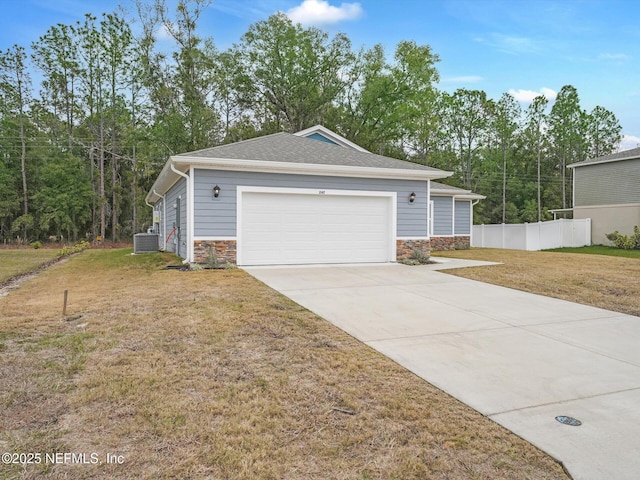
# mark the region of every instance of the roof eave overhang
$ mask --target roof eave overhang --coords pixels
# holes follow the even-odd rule
[[[186,172],[190,167],[234,171],[244,171],[301,175],[331,176],[365,178],[375,178],[409,180],[429,180],[445,178],[451,176],[452,172],[434,169],[430,170],[421,170],[390,168],[350,166],[267,161],[218,158],[208,158],[184,156],[172,156],[166,164],[147,195],[146,200],[150,203],[155,203],[180,177],[170,169],[172,163],[176,169]]]
[[[455,197],[456,199],[471,200],[483,200],[487,198],[485,196],[468,191],[457,189],[440,189],[431,187],[431,196],[446,196]]]
[[[632,160],[636,160],[640,159],[640,156],[636,155],[625,157],[619,158],[598,160],[583,162],[579,162],[567,165],[567,168],[574,168],[601,164],[617,162],[622,161]]]
[[[145,198],[146,203],[156,203],[176,181],[181,177],[171,170],[172,156],[165,164],[159,175],[158,175],[151,188]]]

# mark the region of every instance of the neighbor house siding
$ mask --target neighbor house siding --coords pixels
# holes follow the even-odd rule
[[[471,222],[470,218],[471,212],[471,202],[467,200],[455,200],[455,224],[454,231],[455,235],[470,235],[471,231]]]
[[[581,166],[574,169],[575,207],[640,203],[640,159],[621,161]]]
[[[434,211],[434,225],[433,232],[434,236],[447,235],[453,235],[453,197],[449,196],[433,196],[432,199],[434,203],[433,213]]]
[[[187,211],[186,184],[186,179],[180,178],[167,192],[165,196],[166,200],[165,204],[166,210],[166,229],[160,228],[161,232],[166,231],[166,237],[160,241],[160,245],[164,245],[164,240],[169,236],[176,224],[176,208],[178,201],[180,197],[181,220],[180,218],[180,232],[176,229],[169,239],[166,246],[166,251],[174,252],[185,258],[186,254],[186,250],[187,230],[186,225]],[[180,240],[179,250],[176,248],[178,239],[178,232],[180,235]],[[161,223],[164,219],[164,216],[161,212]]]
[[[336,190],[384,191],[397,192],[397,237],[427,237],[427,181],[362,178],[277,174],[252,172],[227,171],[208,169],[195,169],[195,187],[194,191],[196,224],[194,233],[196,238],[227,238],[236,236],[236,190],[238,186],[282,187]],[[213,198],[212,189],[216,184],[221,187],[219,198]],[[408,198],[411,192],[416,192],[416,198],[413,204],[409,203]]]

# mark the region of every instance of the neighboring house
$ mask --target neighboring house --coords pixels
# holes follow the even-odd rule
[[[634,225],[640,225],[640,148],[624,151],[569,165],[568,168],[573,168],[573,217],[577,219],[590,218],[592,227],[592,244],[607,244],[606,234],[616,230],[625,234],[632,234]]]
[[[376,262],[396,261],[408,257],[416,250],[427,252],[437,243],[452,249],[456,242],[461,246],[469,247],[473,200],[480,198],[467,191],[438,184],[438,196],[431,205],[431,180],[451,176],[449,172],[371,153],[323,127],[317,126],[295,134],[279,133],[170,157],[145,199],[154,207],[154,228],[160,235],[160,247],[173,252],[190,262],[204,262],[212,252],[221,260],[247,265]],[[439,220],[430,221],[433,214],[450,226],[438,226]],[[450,206],[448,218],[444,205],[447,200]]]

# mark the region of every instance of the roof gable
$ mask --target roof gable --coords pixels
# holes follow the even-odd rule
[[[321,125],[317,125],[295,133],[292,135],[323,141],[344,147],[351,148],[361,152],[371,153],[369,151]]]

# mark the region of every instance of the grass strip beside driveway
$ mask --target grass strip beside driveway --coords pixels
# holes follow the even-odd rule
[[[567,479],[559,465],[533,446],[452,398],[240,270],[185,272],[162,269],[176,257],[158,254],[130,256],[130,250],[87,251],[47,271],[0,300],[0,348],[3,358],[0,367],[0,450],[8,452],[83,452],[89,461],[83,464],[0,465],[0,478],[155,479],[170,478],[211,479]],[[69,289],[68,319],[61,318],[62,291]],[[106,454],[116,455],[116,463],[106,463]],[[92,453],[102,462],[91,464]]]
[[[470,250],[463,250],[448,252],[433,252],[438,256],[498,262],[503,264],[485,267],[475,267],[443,271],[450,274],[534,293],[571,301],[631,315],[640,316],[640,259],[596,254],[564,253],[544,251],[528,251],[474,248]]]

